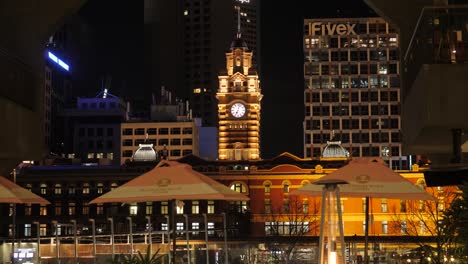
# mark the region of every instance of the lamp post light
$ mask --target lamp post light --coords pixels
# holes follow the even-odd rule
[[[224,235],[224,247],[225,247],[224,251],[225,255],[225,264],[228,264],[229,262],[228,257],[228,253],[227,236],[227,228],[226,217],[226,213],[224,212],[222,213],[223,217],[223,221]]]
[[[39,221],[35,221],[32,223],[36,225],[37,233],[37,244],[38,260],[39,264],[41,263],[41,254],[40,247],[41,243],[40,238],[40,225]]]
[[[206,252],[206,263],[209,264],[209,258],[208,241],[208,225],[207,214],[205,213],[203,214],[204,220],[205,232],[205,236]]]
[[[113,219],[114,218],[110,217],[107,219],[110,223],[110,227],[111,235],[110,240],[111,244],[112,260],[114,260],[115,253],[114,236],[114,228]]]
[[[95,219],[89,219],[90,223],[91,221],[92,228],[92,232],[93,248],[93,263],[95,264],[96,262],[96,242],[95,225]]]
[[[133,232],[132,218],[130,217],[125,218],[129,221],[129,234],[130,244],[131,256],[133,256],[133,234],[132,230]]]
[[[73,225],[73,229],[74,243],[74,255],[75,263],[77,263],[78,255],[78,251],[77,234],[77,224],[76,220],[72,219],[74,220],[70,220],[70,221]]]
[[[13,203],[12,208],[12,264],[14,264],[16,263],[15,256],[15,252],[16,234],[16,203]],[[12,173],[13,177],[13,182],[16,183],[16,169],[13,169]]]
[[[150,256],[152,253],[152,227],[151,218],[150,216],[146,216],[148,229],[148,234],[149,246]]]
[[[53,223],[55,227],[55,236],[56,242],[55,240],[56,246],[56,260],[58,264],[60,264],[60,249],[58,233],[58,221],[54,221],[56,220],[52,221],[52,225]]]
[[[188,215],[186,214],[184,214],[186,229],[186,244],[187,252],[188,264],[192,263],[191,262],[190,251],[189,234],[188,217]]]
[[[171,245],[170,236],[169,226],[170,222],[169,218],[170,219],[168,215],[163,216],[166,218],[167,227],[167,231],[168,243],[167,241],[168,247],[168,260],[169,264],[171,264],[171,254],[170,249]],[[164,235],[163,233],[163,237],[164,239]]]

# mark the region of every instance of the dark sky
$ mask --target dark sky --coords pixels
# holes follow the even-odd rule
[[[261,69],[260,76],[264,97],[262,102],[261,145],[262,158],[270,158],[287,151],[300,157],[303,157],[303,135],[302,124],[304,116],[303,103],[303,55],[302,46],[303,18],[375,16],[362,0],[337,0],[321,1],[311,0],[307,1],[297,0],[280,2],[263,0],[261,8]],[[133,99],[130,92],[143,90],[143,30],[143,1],[131,0],[89,0],[79,13],[96,29],[98,40],[99,58],[102,74],[108,73],[112,75],[112,91],[128,100]]]

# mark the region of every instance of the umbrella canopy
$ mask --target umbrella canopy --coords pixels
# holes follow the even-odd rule
[[[50,203],[41,197],[22,187],[18,185],[4,177],[0,176],[0,203],[13,203],[26,204],[28,203],[45,205]]]
[[[105,203],[122,202],[127,203],[157,201],[180,200],[216,200],[239,201],[247,201],[249,198],[206,176],[193,170],[191,166],[173,161],[169,161],[163,160],[153,169],[115,189],[91,201],[90,203]]]
[[[334,182],[338,184],[340,191],[342,197],[371,197],[412,200],[434,200],[436,199],[424,190],[418,187],[388,167],[386,163],[380,158],[359,158],[351,160],[348,164],[330,174],[324,176],[311,184],[306,185],[291,192],[292,195],[322,196],[323,187],[321,185]],[[344,182],[349,184],[342,184]]]

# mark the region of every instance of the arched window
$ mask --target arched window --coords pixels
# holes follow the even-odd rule
[[[114,183],[111,184],[111,190],[113,190],[118,187],[118,184],[114,182]]]
[[[89,183],[84,183],[82,187],[82,193],[85,194],[89,194],[90,192],[90,187]]]
[[[55,184],[55,187],[54,192],[57,196],[58,195],[62,194],[62,188],[61,184]]]
[[[272,185],[271,181],[265,181],[263,184],[264,188],[264,192],[267,194],[268,192],[268,195],[271,191],[271,185]]]
[[[290,189],[290,187],[291,183],[288,181],[283,181],[282,185],[283,187],[283,192],[285,193],[289,193]]]
[[[309,180],[303,180],[301,183],[302,186],[304,186],[311,183],[310,182]]]
[[[248,189],[246,185],[244,183],[240,182],[236,182],[232,184],[231,184],[230,188],[235,191],[241,193],[248,193]]]
[[[102,194],[103,192],[103,184],[102,183],[98,183],[97,186],[97,192],[98,194]]]
[[[47,184],[44,184],[44,183],[40,185],[40,191],[42,195],[48,194],[47,193]]]

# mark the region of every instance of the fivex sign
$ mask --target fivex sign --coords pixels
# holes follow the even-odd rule
[[[336,24],[328,23],[314,22],[312,23],[311,24],[311,35],[343,35],[356,35],[355,28],[356,24]]]

